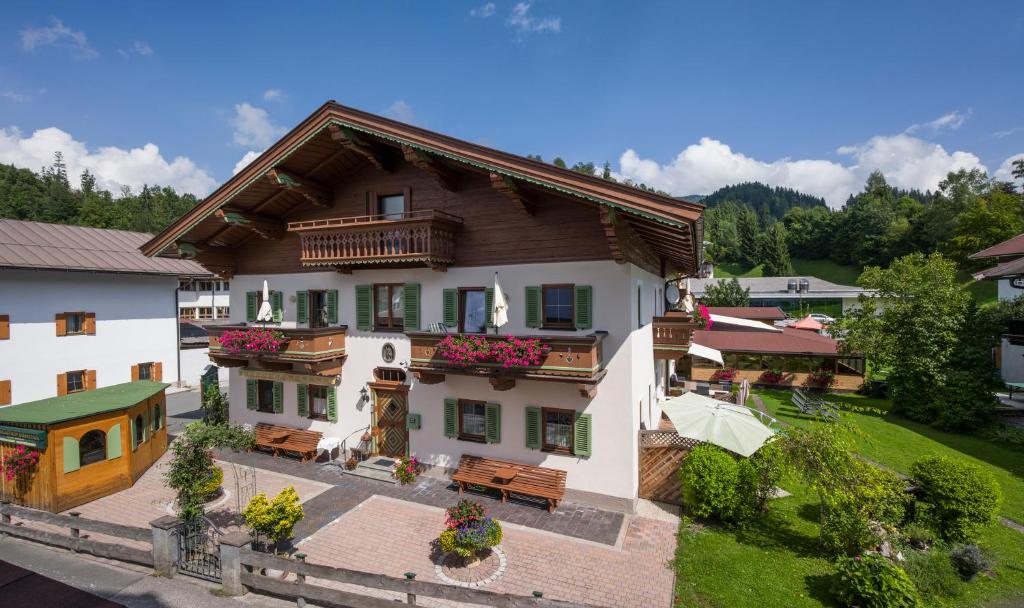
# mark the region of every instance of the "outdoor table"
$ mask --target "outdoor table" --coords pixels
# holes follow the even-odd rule
[[[496,470],[494,474],[494,477],[498,482],[506,484],[512,481],[517,476],[518,472],[515,468],[504,467]]]
[[[337,437],[323,437],[318,441],[317,448],[318,456],[321,451],[326,451],[329,455],[332,454],[334,449],[340,448],[341,444],[341,439]]]
[[[270,440],[275,443],[279,443],[284,441],[289,437],[290,433],[286,431],[280,431],[274,433],[270,436]]]

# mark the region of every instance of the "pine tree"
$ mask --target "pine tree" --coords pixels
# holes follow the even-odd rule
[[[756,266],[761,258],[758,236],[760,232],[758,217],[754,211],[745,206],[740,209],[737,219],[737,228],[739,244],[739,261],[749,267]]]
[[[776,222],[766,234],[765,242],[762,253],[762,267],[764,276],[790,276],[794,274],[786,241],[785,230],[781,223]]]

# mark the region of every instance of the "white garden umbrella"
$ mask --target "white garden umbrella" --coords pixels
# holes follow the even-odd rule
[[[508,323],[508,304],[504,293],[500,286],[498,279],[498,274],[496,271],[494,282],[493,309],[493,324],[497,329]]]
[[[675,427],[677,434],[698,441],[714,444],[748,458],[759,449],[774,435],[775,431],[762,422],[757,415],[748,408],[720,401],[691,392],[688,392],[663,402],[662,408]]]
[[[268,283],[265,279],[263,285],[262,302],[256,316],[256,321],[268,322],[273,319],[273,314]]]

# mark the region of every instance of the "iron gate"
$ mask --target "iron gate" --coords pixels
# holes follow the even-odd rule
[[[179,526],[176,532],[177,540],[177,558],[176,563],[177,571],[195,577],[216,582],[221,582],[221,570],[219,540],[221,533],[214,525],[205,518],[199,518],[190,522],[186,522]]]

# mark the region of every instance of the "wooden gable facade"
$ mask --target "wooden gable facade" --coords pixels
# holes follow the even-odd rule
[[[218,274],[292,273],[333,268],[345,273],[368,267],[428,266],[443,271],[450,265],[481,266],[515,263],[604,260],[627,261],[658,275],[693,274],[700,264],[701,206],[479,146],[328,102],[196,207],[141,248],[145,254],[193,257]],[[379,215],[378,197],[403,195],[404,212]]]

